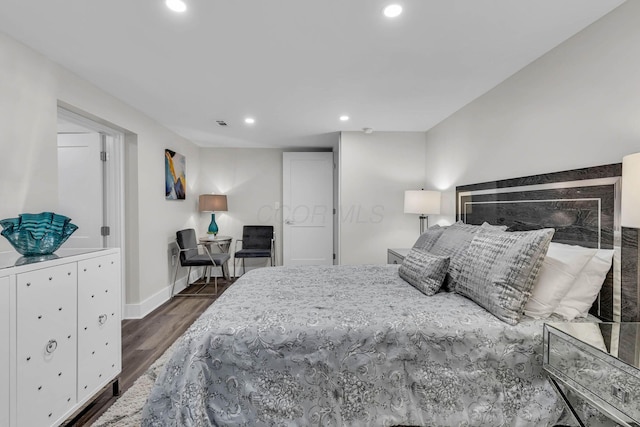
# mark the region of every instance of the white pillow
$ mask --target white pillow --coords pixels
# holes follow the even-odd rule
[[[571,321],[577,317],[586,317],[590,309],[597,297],[603,284],[612,262],[614,250],[598,250],[595,255],[580,272],[573,285],[567,293],[561,300],[554,312]]]
[[[586,266],[596,253],[598,249],[591,249],[579,246],[575,246],[551,242],[531,294],[524,310],[525,315],[536,318],[546,318],[551,315],[564,296],[568,293],[581,270]]]

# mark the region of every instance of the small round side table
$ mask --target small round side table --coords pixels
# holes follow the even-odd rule
[[[217,253],[229,253],[230,248],[232,241],[232,237],[227,236],[216,235],[213,239],[211,235],[199,237],[199,243],[205,245],[210,252],[215,248]],[[221,266],[223,275],[226,279],[230,279],[229,274],[228,261]]]

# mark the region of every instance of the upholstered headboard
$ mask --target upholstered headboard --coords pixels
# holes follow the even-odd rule
[[[621,164],[608,165],[462,186],[456,188],[456,204],[457,218],[467,223],[480,225],[484,222],[509,226],[513,230],[525,230],[549,227],[557,229],[553,240],[560,243],[615,250],[614,261],[598,299],[590,312],[606,321],[639,321],[638,254],[637,230],[623,230],[620,224]]]

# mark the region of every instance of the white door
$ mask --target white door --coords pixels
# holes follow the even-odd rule
[[[283,153],[283,204],[282,208],[283,220],[283,265],[333,265],[333,152],[301,152],[299,153]]]
[[[72,223],[79,227],[65,244],[66,247],[81,248],[98,248],[103,247],[103,238],[101,234],[101,227],[103,223],[103,163],[100,157],[100,153],[102,148],[101,135],[97,133],[88,133],[58,134],[58,163],[59,195],[59,208],[57,213],[70,217]]]

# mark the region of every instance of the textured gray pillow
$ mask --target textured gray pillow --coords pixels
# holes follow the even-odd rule
[[[399,273],[400,277],[428,296],[434,295],[441,287],[449,265],[449,258],[433,255],[426,251],[416,248],[412,248],[403,261],[399,269]]]
[[[485,232],[477,234],[469,245],[456,282],[455,291],[471,299],[502,320],[512,325],[518,322],[528,299],[555,230],[550,228],[525,232]]]
[[[422,249],[428,251],[432,248],[435,243],[443,233],[445,229],[437,225],[429,227],[423,234],[421,234],[413,246],[415,248]]]
[[[444,282],[446,290],[453,292],[461,264],[463,262],[467,249],[475,234],[483,229],[479,226],[466,224],[461,221],[459,221],[445,228],[440,237],[429,250],[432,254],[450,258],[449,268]]]

